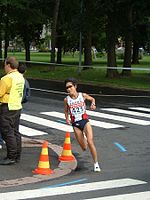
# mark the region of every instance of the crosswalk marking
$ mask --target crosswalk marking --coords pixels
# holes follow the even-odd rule
[[[20,124],[19,129],[20,133],[27,136],[35,136],[44,135],[48,133],[41,131],[31,128],[21,125]]]
[[[51,128],[52,128],[66,132],[66,131],[73,132],[73,130],[72,126],[65,124],[65,121],[57,120],[57,121],[45,119],[44,118],[31,115],[22,113],[21,118],[23,120],[33,123],[45,126]],[[88,115],[94,116],[95,117],[119,121],[122,122],[135,124],[140,125],[150,125],[150,121],[141,119],[137,119],[129,117],[120,116],[116,115],[108,114],[100,112],[93,111],[87,110]],[[128,110],[121,109],[117,108],[101,108],[101,110],[106,111],[114,112],[118,113],[131,115],[141,117],[145,117],[149,118],[150,116],[150,114],[144,113]],[[94,126],[95,126],[107,129],[120,128],[125,127],[122,125],[117,123],[110,123],[97,120],[90,119],[91,124]],[[31,136],[35,136],[47,134],[46,132],[37,130],[33,128],[31,128],[24,126],[20,125],[20,132],[24,135]],[[48,116],[55,117],[61,119],[65,119],[65,117],[64,113],[52,111],[50,112],[41,112],[40,114],[46,115]],[[136,109],[142,111],[150,111],[150,109],[149,108],[141,107],[129,107],[129,109]]]
[[[117,124],[110,123],[98,121],[96,120],[90,120],[91,124],[95,126],[107,129],[113,128],[117,128],[124,127],[124,126]],[[65,118],[63,113],[52,111],[54,112],[42,112],[40,113],[48,116],[57,117],[63,119]]]
[[[129,109],[137,110],[142,111],[150,112],[150,108],[140,107],[129,107]]]
[[[101,110],[107,111],[114,112],[118,113],[131,115],[141,117],[150,118],[150,114],[147,114],[133,111],[126,110],[115,108],[102,108]]]
[[[83,199],[86,200],[143,200],[141,199],[146,200],[150,200],[150,191],[144,191],[146,192],[142,192],[127,194],[116,195],[101,197],[89,199]]]
[[[80,184],[52,188],[46,188],[29,190],[17,191],[5,193],[1,193],[1,199],[10,200],[17,200],[33,198],[47,197],[51,196],[60,195],[77,193],[82,192],[88,192],[92,191],[108,189],[119,188],[130,186],[134,186],[139,185],[146,184],[147,182],[139,180],[127,178],[123,178],[125,179],[120,179],[103,181],[90,183]]]
[[[24,114],[22,112],[21,117],[21,119],[26,121],[38,124],[44,126],[52,128],[63,131],[73,132],[73,128],[71,126],[56,122],[50,120],[44,119],[40,117],[32,116],[34,115]]]
[[[139,125],[150,125],[150,121],[143,120],[127,117],[119,116],[108,114],[103,113],[101,112],[91,111],[87,110],[87,114],[89,114],[89,115],[102,118],[114,120],[125,122]]]

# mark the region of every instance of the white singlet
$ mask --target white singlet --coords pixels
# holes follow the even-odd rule
[[[82,93],[78,93],[78,97],[76,99],[72,99],[69,95],[66,97],[68,106],[69,106],[70,112],[71,121],[74,122],[81,120],[82,120],[83,113],[84,115],[86,112],[86,107]]]

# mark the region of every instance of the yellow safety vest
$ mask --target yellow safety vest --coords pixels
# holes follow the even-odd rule
[[[8,106],[9,110],[18,110],[22,108],[22,103],[21,105],[23,95],[24,83],[25,81],[23,75],[17,71],[15,71],[13,72],[8,74],[4,77],[7,78],[5,77],[11,78],[12,82],[12,85],[10,91],[8,102]]]

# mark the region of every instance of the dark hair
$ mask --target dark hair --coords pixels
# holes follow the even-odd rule
[[[8,65],[9,64],[12,69],[17,69],[19,64],[16,58],[14,57],[9,57],[5,59],[5,64]]]
[[[64,83],[65,83],[65,85],[69,82],[71,82],[74,86],[77,85],[77,80],[75,78],[71,77],[69,78],[67,78]]]
[[[27,68],[28,67],[24,64],[18,66],[18,71],[22,74],[24,74]]]

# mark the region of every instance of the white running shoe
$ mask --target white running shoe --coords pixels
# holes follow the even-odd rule
[[[0,149],[2,149],[2,145],[0,143]]]
[[[100,172],[101,170],[100,166],[99,166],[98,162],[96,163],[94,163],[94,172]]]

